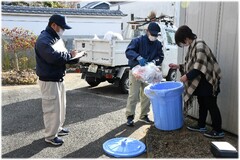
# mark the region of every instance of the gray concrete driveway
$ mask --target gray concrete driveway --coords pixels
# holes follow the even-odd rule
[[[44,142],[44,128],[42,115],[40,91],[38,85],[2,87],[2,158],[109,158],[109,156],[105,154],[102,148],[102,144],[109,139],[116,137],[131,137],[143,141],[145,144],[145,137],[147,130],[150,126],[137,121],[138,120],[139,106],[138,108],[135,122],[136,123],[135,127],[128,127],[125,125],[126,121],[125,116],[125,108],[127,100],[127,95],[121,94],[117,88],[108,83],[103,83],[94,88],[89,88],[88,84],[83,80],[80,79],[80,74],[76,73],[67,73],[65,80],[67,91],[67,112],[65,124],[65,127],[69,128],[71,132],[68,136],[63,137],[65,143],[59,147],[52,146]],[[139,158],[145,158],[147,154],[143,154]]]

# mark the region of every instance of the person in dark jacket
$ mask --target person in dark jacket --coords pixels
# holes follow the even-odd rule
[[[185,59],[185,63],[180,65],[176,64],[169,64],[169,67],[175,69],[179,69],[183,76],[179,79],[185,84],[184,100],[185,104],[185,110],[188,110],[191,105],[193,95],[197,96],[199,107],[199,117],[197,125],[189,126],[187,128],[192,131],[205,132],[204,136],[212,138],[224,138],[224,133],[221,128],[222,122],[221,115],[217,103],[217,95],[219,94],[220,90],[219,86],[221,77],[221,71],[216,59],[211,50],[205,42],[197,37],[188,26],[184,25],[179,27],[175,34],[175,40],[177,45],[181,47],[185,46],[189,46]],[[209,111],[211,117],[213,130],[207,131],[206,126],[205,128],[208,111]]]
[[[130,67],[129,76],[129,94],[127,102],[126,110],[127,124],[129,126],[134,126],[134,120],[136,105],[138,102],[140,96],[140,103],[141,107],[140,120],[146,123],[150,123],[153,122],[149,120],[148,115],[148,114],[150,110],[150,102],[149,100],[144,93],[144,89],[147,85],[147,84],[136,79],[133,75],[131,69],[137,65],[139,65],[143,66],[149,62],[153,62],[157,65],[161,65],[162,62],[164,58],[164,55],[162,50],[162,46],[161,42],[157,40],[158,34],[160,32],[160,28],[158,24],[154,22],[150,22],[148,26],[147,33],[144,35],[136,38],[131,41],[126,50],[126,56],[129,60],[128,63]]]
[[[68,52],[61,37],[65,29],[71,29],[71,27],[66,24],[65,17],[59,14],[55,14],[50,17],[48,25],[45,30],[42,31],[37,40],[35,46],[36,68],[36,73],[39,78],[39,84],[42,96],[42,104],[43,116],[45,128],[45,141],[54,145],[59,145],[63,144],[63,140],[59,136],[67,135],[69,132],[69,130],[62,127],[64,123],[65,119],[66,109],[66,93],[65,88],[64,81],[63,77],[65,76],[66,64],[78,63],[78,59],[73,60],[71,59],[77,55],[76,51]]]

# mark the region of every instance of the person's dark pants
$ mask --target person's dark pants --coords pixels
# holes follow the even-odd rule
[[[213,130],[214,130],[218,132],[222,131],[221,124],[222,126],[222,122],[221,115],[219,109],[217,105],[217,97],[211,96],[198,96],[199,112],[199,118],[198,123],[199,127],[205,127],[206,123],[206,120],[208,112],[209,110],[212,122],[212,126]]]

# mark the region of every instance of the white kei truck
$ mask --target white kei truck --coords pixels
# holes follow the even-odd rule
[[[126,49],[130,42],[132,38],[145,34],[147,26],[146,21],[132,21],[128,23],[128,28],[125,33],[124,40],[119,40],[115,39],[111,40],[87,39],[74,39],[74,47],[78,52],[84,51],[85,55],[80,60],[80,73],[82,73],[81,78],[86,80],[87,83],[92,87],[94,87],[105,81],[111,83],[120,88],[120,91],[125,94],[127,94],[129,89],[129,77],[128,79],[129,71],[128,60],[125,54]],[[177,46],[175,43],[174,37],[176,29],[172,23],[172,20],[164,18],[163,19],[159,19],[158,23],[160,27],[161,31],[158,39],[162,42],[163,46],[164,59],[161,66],[159,66],[162,72],[163,77],[168,81],[172,81],[176,79],[176,70],[170,69],[168,65],[170,63],[177,63],[177,59],[178,53]]]

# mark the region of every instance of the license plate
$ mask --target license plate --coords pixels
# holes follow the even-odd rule
[[[93,64],[91,64],[90,66],[89,64],[88,72],[96,73],[98,68],[98,66]]]

